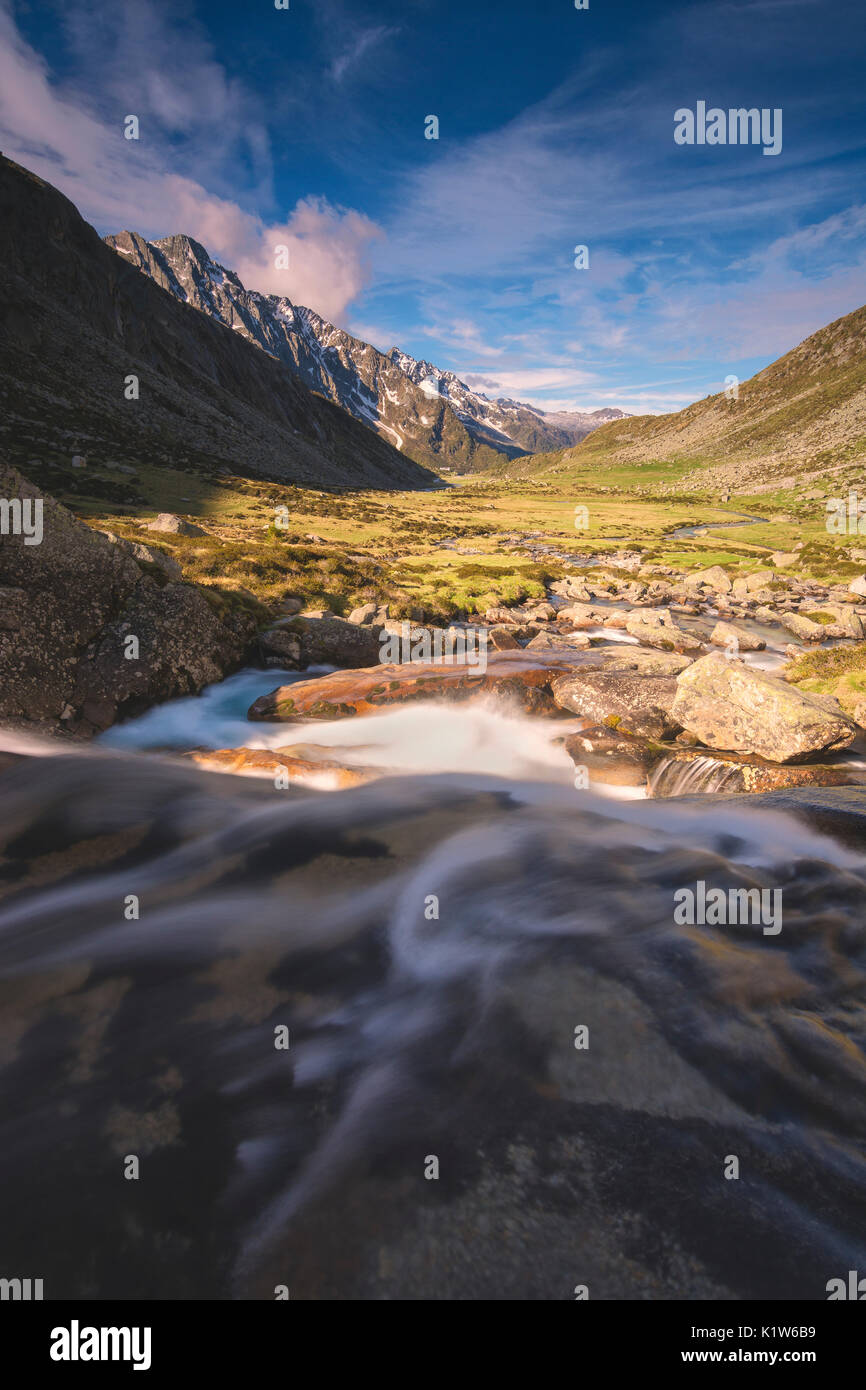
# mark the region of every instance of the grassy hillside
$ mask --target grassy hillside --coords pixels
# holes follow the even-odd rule
[[[737,399],[726,399],[724,392],[710,396],[672,415],[632,417],[603,426],[573,448],[517,461],[506,470],[510,476],[574,475],[585,472],[641,470],[650,464],[662,491],[730,490],[741,495],[799,486],[808,481],[826,482],[835,496],[850,481],[855,483],[866,458],[866,306],[816,332],[793,350],[739,386]]]

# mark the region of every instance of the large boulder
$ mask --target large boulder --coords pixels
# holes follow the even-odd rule
[[[330,665],[355,668],[371,666],[379,661],[383,632],[383,626],[376,624],[361,625],[335,616],[316,618],[311,616],[299,615],[281,625],[279,643],[282,650],[288,651],[290,640],[297,642],[297,655],[291,664],[301,670],[313,665]]]
[[[677,692],[671,709],[672,717],[710,748],[756,754],[778,764],[801,760],[847,747],[857,734],[856,726],[832,703],[802,692],[774,676],[714,654],[697,660],[677,678]]]
[[[720,620],[712,630],[709,641],[713,645],[721,647],[728,647],[733,644],[735,650],[748,651],[757,651],[766,649],[765,641],[742,629],[726,622]]]
[[[626,624],[626,631],[643,645],[658,648],[665,651],[698,654],[705,650],[703,643],[699,639],[677,627],[667,614],[664,619],[654,614],[635,614],[628,617]]]
[[[676,678],[661,676],[645,676],[628,673],[582,669],[557,677],[552,684],[553,697],[562,708],[623,732],[646,738],[663,739],[673,736],[682,727],[671,712],[677,689]]]
[[[145,530],[181,535],[189,537],[206,535],[206,532],[201,527],[176,514],[168,513],[160,513],[153,522],[147,523]]]
[[[113,544],[118,546],[145,568],[151,566],[172,580],[182,580],[182,570],[178,561],[160,549],[120,537],[111,531],[103,531],[102,534]]]
[[[687,575],[684,582],[687,589],[708,588],[718,593],[729,593],[732,588],[732,582],[722,567],[717,565],[704,570]]]
[[[165,699],[196,692],[242,664],[254,636],[255,620],[244,607],[232,608],[217,593],[170,581],[147,550],[147,558],[84,524],[10,467],[0,464],[0,497],[43,503],[42,542],[28,545],[23,535],[0,536],[0,585],[6,593],[0,630],[0,719],[53,732],[91,734]]]
[[[791,612],[781,614],[780,620],[781,625],[802,641],[819,642],[825,638],[826,634],[825,626],[814,621],[806,616]]]

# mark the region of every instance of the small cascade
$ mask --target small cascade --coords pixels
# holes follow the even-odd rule
[[[689,761],[671,757],[664,759],[651,773],[648,784],[648,797],[653,798],[675,797],[681,795],[741,790],[742,784],[742,772],[738,766],[722,762],[712,757],[701,756]]]

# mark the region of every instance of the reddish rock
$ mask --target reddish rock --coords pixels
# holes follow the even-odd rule
[[[525,713],[562,716],[563,712],[554,700],[549,686],[556,676],[569,672],[581,653],[558,650],[545,655],[523,651],[488,652],[486,670],[464,664],[410,663],[336,672],[318,678],[281,687],[255,701],[247,714],[251,720],[287,721],[342,718],[409,701],[438,699],[456,702],[493,694]]]

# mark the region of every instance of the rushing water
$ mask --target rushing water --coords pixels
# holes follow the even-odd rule
[[[1,772],[0,993],[3,1003],[0,1246],[3,1268],[46,1278],[46,1297],[266,1297],[284,1283],[294,1298],[565,1298],[582,1282],[595,1298],[821,1298],[827,1279],[866,1265],[862,1208],[866,1083],[863,1059],[866,855],[787,815],[723,802],[618,804],[540,780],[454,775],[398,777],[341,793],[317,794],[208,773],[174,760],[107,748],[25,760]],[[673,893],[696,882],[783,890],[784,928],[774,937],[754,925],[677,927]],[[739,1156],[740,1182],[724,1180],[726,1155]],[[123,1179],[131,1157],[141,1164],[138,1181]],[[575,1048],[576,1028],[588,1028],[588,1048]],[[288,1029],[288,1050],[274,1047],[279,1028]],[[434,1158],[439,1181],[424,1180]]]

